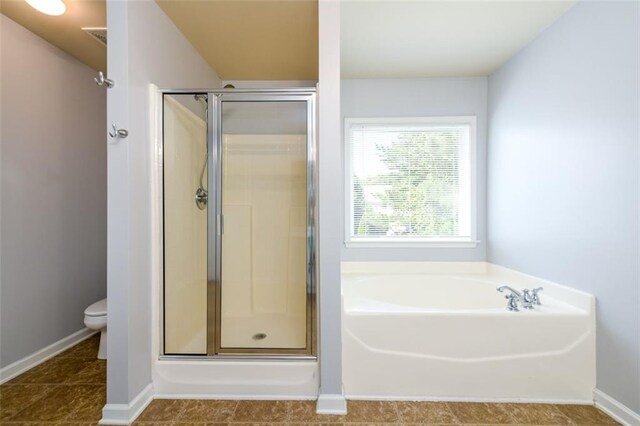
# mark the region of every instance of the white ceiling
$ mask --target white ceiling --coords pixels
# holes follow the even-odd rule
[[[489,75],[530,42],[572,6],[577,1],[522,1],[518,0],[496,1],[457,1],[453,0],[435,1],[370,0],[366,1],[344,1],[342,5],[341,40],[341,60],[342,78],[402,78],[425,77],[474,76]]]

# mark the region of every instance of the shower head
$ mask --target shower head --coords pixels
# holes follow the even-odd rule
[[[206,106],[207,99],[207,95],[201,94],[195,94],[194,97],[195,100],[200,101],[204,101],[204,102]]]

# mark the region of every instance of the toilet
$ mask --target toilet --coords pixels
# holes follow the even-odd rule
[[[106,359],[107,343],[107,300],[106,298],[89,306],[84,312],[84,323],[87,328],[95,330],[100,330],[100,341],[97,359]]]

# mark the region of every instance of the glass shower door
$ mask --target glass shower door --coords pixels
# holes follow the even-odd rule
[[[163,201],[164,227],[163,245],[164,253],[164,314],[163,318],[164,328],[163,354],[171,355],[207,355],[207,205],[196,203],[195,196],[199,191],[207,191],[207,105],[206,96],[202,94],[164,94],[163,99]]]
[[[310,256],[308,240],[311,216],[308,183],[312,181],[309,167],[311,155],[308,149],[310,136],[309,119],[311,113],[310,100],[304,96],[275,97],[271,95],[250,96],[224,94],[219,96],[217,112],[219,125],[217,129],[218,177],[218,244],[219,252],[216,293],[217,302],[216,353],[309,353],[310,315],[308,297],[309,264]]]
[[[163,276],[161,294],[162,329],[161,356],[174,357],[287,357],[304,359],[314,357],[315,255],[315,93],[313,89],[252,90],[214,90],[203,93],[187,91],[163,92],[162,153]]]

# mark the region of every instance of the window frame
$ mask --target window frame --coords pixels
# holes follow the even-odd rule
[[[477,116],[445,116],[441,117],[429,116],[427,117],[349,117],[344,119],[344,142],[343,146],[344,160],[344,204],[345,223],[344,243],[346,247],[356,247],[360,248],[375,247],[399,248],[406,247],[443,248],[473,248],[477,246],[477,196]],[[409,238],[400,236],[392,237],[355,237],[353,220],[354,212],[352,186],[352,162],[351,129],[353,125],[365,125],[369,124],[396,126],[401,125],[464,125],[469,126],[469,166],[470,188],[470,237],[426,238]]]

